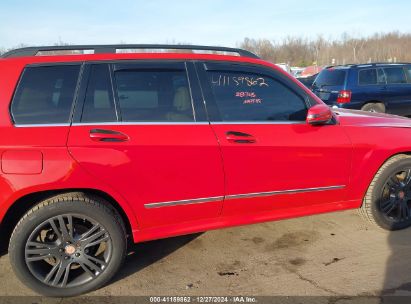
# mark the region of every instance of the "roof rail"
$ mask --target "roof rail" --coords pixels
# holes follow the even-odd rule
[[[325,68],[343,67],[355,67],[353,68],[360,67],[374,66],[385,65],[410,65],[411,63],[409,62],[373,62],[371,63],[367,63],[353,64],[335,65],[326,66]]]
[[[222,47],[210,46],[188,45],[148,44],[121,44],[117,45],[79,45],[57,46],[28,47],[16,49],[5,53],[0,57],[5,58],[31,56],[35,56],[42,52],[47,53],[53,52],[76,51],[90,51],[92,54],[115,53],[119,50],[142,50],[146,49],[153,50],[186,50],[209,51],[235,53],[242,57],[259,58],[256,54],[242,49],[236,48]],[[46,54],[50,56],[54,54]]]
[[[374,66],[379,65],[397,65],[410,64],[410,62],[371,62],[373,63],[369,63],[357,64],[357,66],[370,65]]]
[[[324,69],[334,68],[343,67],[353,67],[357,65],[355,64],[347,63],[349,64],[343,64],[329,65],[324,67]]]

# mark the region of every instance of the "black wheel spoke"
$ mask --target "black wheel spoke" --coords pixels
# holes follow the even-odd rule
[[[55,274],[58,270],[60,266],[61,262],[55,264],[47,275],[44,280],[44,284],[45,283],[47,284],[51,282],[51,280]]]
[[[99,224],[94,225],[93,227],[83,234],[81,236],[79,240],[82,241],[83,241],[92,235],[93,233],[98,232],[99,229],[101,228]]]
[[[105,236],[93,242],[90,242],[84,245],[85,248],[95,246],[100,244],[109,240],[109,237],[105,235],[103,235]]]
[[[403,210],[404,210],[403,212],[405,219],[409,219],[410,215],[410,211],[408,207],[408,205],[407,207],[404,203]]]
[[[29,241],[26,246],[35,247],[41,249],[50,249],[52,246],[53,245],[45,243],[33,241]]]
[[[69,232],[69,236],[72,241],[74,241],[74,233],[73,218],[70,214],[68,217]]]
[[[26,257],[26,261],[28,262],[32,262],[45,260],[50,258],[52,256],[48,254],[42,254],[44,255],[40,255],[34,256]]]
[[[62,287],[65,287],[67,284],[68,280],[71,267],[71,263],[67,265],[65,271],[65,272],[62,283],[61,284]]]
[[[387,183],[390,188],[393,189],[397,189],[401,186],[399,181],[397,177],[396,176],[395,174],[394,176],[390,177],[390,178]]]
[[[88,255],[85,255],[85,259],[89,260],[95,263],[95,264],[99,264],[103,267],[107,266],[107,263],[102,260],[99,259]]]
[[[406,175],[404,179],[404,184],[407,186],[409,186],[411,181],[411,169],[409,169],[406,171]]]
[[[397,215],[398,219],[403,220],[407,218],[407,213],[408,213],[407,209],[408,209],[403,203],[399,203],[401,204],[398,204]]]
[[[388,200],[387,200],[381,204],[381,208],[384,213],[388,215],[389,214],[393,211],[396,205],[396,202],[391,199],[390,199]]]
[[[54,257],[57,251],[58,250],[56,246],[49,244],[31,241],[27,243],[25,251],[27,261],[31,261],[29,262],[44,260],[49,258]]]
[[[95,263],[90,260],[91,259],[86,258],[82,260],[82,263],[88,267],[93,271],[97,272],[97,273],[101,271],[103,269],[100,267]]]
[[[404,219],[408,219],[410,214],[410,212],[409,208],[405,202],[401,202],[400,206],[401,212],[401,218]]]
[[[55,223],[54,219],[50,219],[52,220],[49,220],[49,223],[53,231],[57,236],[61,241],[63,239],[62,235],[60,231],[57,227],[56,223]]]
[[[57,273],[56,274],[52,283],[54,286],[60,285],[60,280],[61,281],[64,274],[66,270],[69,265],[69,264],[67,265],[66,263],[60,262]],[[62,286],[64,284],[62,283],[61,283]]]
[[[402,204],[399,204],[398,207],[397,211],[397,215],[398,219],[402,219],[402,213],[403,215],[402,208]]]
[[[70,235],[65,222],[63,216],[59,216],[58,219],[59,224],[63,241],[68,241],[73,242],[73,240],[71,236]],[[68,217],[71,218],[70,214]]]
[[[26,254],[29,254],[33,255],[37,254],[38,255],[47,255],[47,254],[51,255],[52,251],[52,250],[48,248],[46,249],[26,249]]]
[[[80,238],[80,243],[85,247],[89,247],[97,245],[108,240],[109,239],[104,229],[98,225],[89,230],[89,231]]]
[[[89,269],[83,262],[79,262],[79,264],[83,270],[87,273],[93,278],[97,277],[96,276],[96,274]]]

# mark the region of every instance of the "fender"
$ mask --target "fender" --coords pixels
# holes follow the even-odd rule
[[[343,126],[353,143],[354,151],[352,165],[352,170],[348,194],[349,194],[348,200],[356,200],[363,199],[369,186],[377,172],[386,161],[397,154],[411,154],[410,146],[411,140],[409,128],[396,128],[394,133],[393,128],[383,127],[375,128],[377,127],[353,126]],[[378,136],[374,133],[378,131]]]

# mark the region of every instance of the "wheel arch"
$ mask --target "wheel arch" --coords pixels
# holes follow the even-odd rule
[[[361,107],[365,106],[366,104],[373,103],[378,103],[384,105],[385,111],[387,108],[387,106],[385,102],[381,100],[373,99],[371,100],[367,100],[363,102],[362,101]]]
[[[23,215],[35,205],[44,200],[57,195],[74,192],[80,192],[97,197],[101,198],[108,202],[109,205],[118,212],[125,225],[127,236],[133,240],[133,232],[136,228],[137,223],[135,218],[130,214],[131,211],[126,212],[121,204],[111,195],[101,190],[88,188],[70,188],[68,189],[44,190],[45,191],[34,192],[26,194],[20,197],[11,204],[4,215],[1,223],[0,246],[0,251],[4,251],[8,246],[11,234],[13,232],[14,228]]]

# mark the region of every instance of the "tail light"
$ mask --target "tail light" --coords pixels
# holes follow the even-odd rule
[[[351,96],[352,94],[350,90],[342,90],[338,92],[337,102],[340,103],[347,103],[351,101]]]

